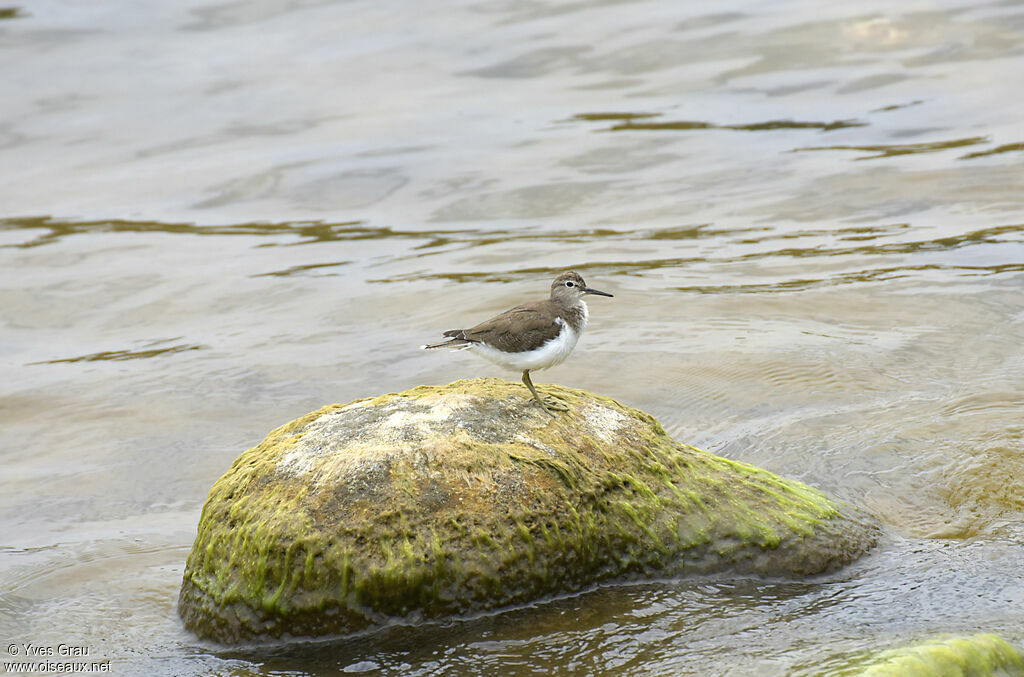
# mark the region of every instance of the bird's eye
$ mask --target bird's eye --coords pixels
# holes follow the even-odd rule
[[[573,281],[568,281],[564,284],[568,287],[572,287],[575,286]]]

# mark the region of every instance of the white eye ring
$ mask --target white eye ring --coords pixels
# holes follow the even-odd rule
[[[565,286],[569,287],[573,287],[574,285],[575,284],[571,281],[566,281]]]

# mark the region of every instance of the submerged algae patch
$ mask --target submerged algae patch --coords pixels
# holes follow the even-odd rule
[[[999,636],[992,634],[977,634],[973,636],[942,638],[882,652],[859,665],[852,665],[838,671],[828,673],[829,677],[1024,677],[1024,656]]]
[[[413,390],[324,408],[273,431],[260,445],[244,453],[211,490],[187,564],[178,612],[198,635],[228,643],[253,638],[352,632],[400,617],[439,618],[530,601],[546,595],[577,591],[596,582],[655,575],[736,571],[780,575],[812,574],[842,566],[874,544],[877,531],[808,486],[674,442],[651,416],[583,391],[548,385],[547,390],[570,405],[570,411],[554,419],[537,407],[520,384],[484,378]]]

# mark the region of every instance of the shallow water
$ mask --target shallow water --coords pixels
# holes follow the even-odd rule
[[[1023,3],[930,2],[732,3],[707,10],[692,2],[452,3],[421,14],[411,3],[293,1],[144,3],[33,0],[0,11],[0,251],[0,525],[0,640],[46,646],[81,644],[118,675],[469,674],[804,675],[877,649],[945,633],[991,631],[1024,645],[1024,176]],[[811,483],[878,516],[888,534],[880,549],[844,571],[811,580],[697,579],[609,587],[476,619],[385,630],[347,639],[229,651],[197,641],[182,628],[174,607],[205,493],[236,456],[274,427],[323,404],[501,371],[469,354],[423,354],[416,346],[545,291],[554,274],[570,267],[617,297],[592,299],[590,327],[570,361],[537,377],[606,394],[654,414],[680,440]]]

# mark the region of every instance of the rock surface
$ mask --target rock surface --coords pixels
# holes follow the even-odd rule
[[[465,614],[579,590],[597,582],[715,572],[735,572],[782,576],[807,575],[834,569],[858,557],[876,542],[877,529],[806,485],[675,442],[651,416],[606,398],[554,385],[541,388],[572,408],[553,419],[531,400],[524,386],[494,378],[427,387],[326,407],[274,430],[261,444],[243,453],[211,490],[186,567],[178,608],[186,626],[202,637],[225,643],[286,635],[315,635],[352,632],[400,617],[413,620]]]
[[[1024,657],[1003,639],[994,634],[979,634],[971,636],[937,640],[895,649],[881,653],[858,671],[842,673],[859,677],[1024,677]]]

